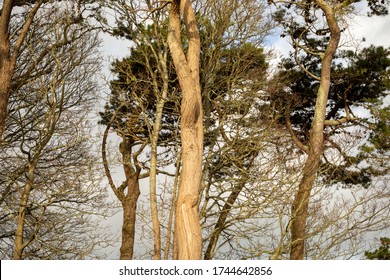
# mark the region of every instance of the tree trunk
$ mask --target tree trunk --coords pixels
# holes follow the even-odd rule
[[[179,176],[181,164],[181,154],[178,150],[177,154],[176,169],[173,187],[173,191],[172,195],[171,206],[169,213],[169,218],[167,228],[167,233],[164,257],[165,260],[168,260],[171,246],[171,237],[173,225],[173,219],[175,214],[176,204],[176,199],[179,181]],[[176,253],[172,253],[173,256]]]
[[[304,258],[304,244],[306,233],[306,224],[309,201],[311,190],[317,175],[320,159],[321,155],[310,154],[305,164],[303,172],[303,177],[299,185],[298,190],[293,202],[292,207],[291,237],[290,259],[295,260],[299,260]]]
[[[150,200],[151,214],[153,229],[154,246],[153,259],[161,259],[161,236],[160,223],[158,215],[157,194],[157,150],[158,146],[159,134],[161,127],[164,106],[168,93],[168,88],[169,80],[167,66],[167,57],[165,52],[164,55],[159,55],[159,60],[161,71],[161,75],[163,79],[163,84],[161,93],[160,97],[157,81],[154,79],[155,94],[157,99],[156,110],[156,119],[154,123],[151,138],[150,140],[151,144],[150,167],[150,176],[149,174],[150,182]]]
[[[30,163],[28,176],[26,185],[20,199],[20,204],[17,219],[17,228],[15,234],[14,246],[13,259],[15,260],[19,260],[23,259],[23,251],[26,246],[24,243],[24,237],[23,239],[25,222],[26,213],[28,206],[28,202],[32,188],[33,188],[35,172],[35,165],[31,164]]]
[[[24,42],[30,27],[37,12],[45,0],[38,0],[30,10],[21,28],[17,38],[12,38],[15,40],[11,51],[10,33],[9,28],[12,11],[15,4],[13,0],[4,0],[0,15],[0,146],[2,143],[3,136],[7,114],[7,110],[10,93],[12,77],[14,74],[16,63],[21,47]]]
[[[122,202],[123,212],[122,237],[122,243],[120,249],[120,260],[130,260],[133,258],[135,235],[136,214],[137,206],[137,202],[140,195],[140,191],[138,179],[138,175],[134,174],[131,178],[128,179],[127,185],[128,191],[125,197]]]
[[[7,114],[9,97],[10,95],[11,81],[14,70],[11,64],[10,57],[10,45],[9,38],[5,35],[0,33],[0,146],[3,140],[3,135],[6,123]]]
[[[174,0],[171,4],[169,19],[169,24],[168,43],[178,77],[180,86],[182,92],[181,115],[182,166],[176,210],[175,223],[175,236],[176,236],[174,252],[178,254],[173,257],[179,259],[201,259],[202,240],[198,206],[202,171],[203,135],[203,117],[199,75],[200,39],[194,12],[189,0]],[[181,45],[180,22],[180,11],[183,16],[188,42],[188,51],[186,56]]]
[[[220,235],[225,228],[226,222],[226,220],[237,198],[244,187],[245,186],[245,182],[243,182],[236,185],[233,190],[230,194],[221,212],[217,222],[211,235],[204,257],[205,260],[209,260],[212,259],[215,253],[215,249]]]
[[[3,140],[3,135],[5,128],[8,109],[8,104],[10,92],[11,78],[9,71],[6,67],[0,67],[0,119],[0,147]],[[0,66],[3,66],[5,65],[2,65],[0,62]]]
[[[120,188],[119,198],[122,204],[123,210],[122,238],[122,242],[120,250],[120,260],[129,260],[133,258],[135,235],[136,214],[137,206],[137,202],[140,195],[139,179],[141,168],[138,166],[133,167],[132,162],[132,150],[135,139],[129,138],[124,138],[120,145],[119,149],[122,155],[123,167],[126,179]],[[127,187],[127,192],[124,196],[124,192]]]
[[[0,15],[0,147],[3,141],[3,134],[4,132],[8,109],[8,102],[10,93],[11,81],[14,69],[11,66],[11,55],[9,33],[9,27],[11,15],[13,7],[13,1],[5,0],[2,7]]]
[[[320,85],[317,94],[314,117],[311,125],[310,138],[310,146],[307,159],[303,171],[303,176],[298,187],[298,191],[295,197],[292,205],[291,222],[291,238],[290,259],[295,260],[300,260],[304,259],[305,249],[306,227],[307,216],[310,194],[316,178],[319,169],[321,157],[323,153],[324,135],[324,126],[326,114],[326,107],[331,81],[331,67],[332,61],[340,40],[340,29],[336,20],[334,10],[324,0],[315,0],[316,4],[321,8],[325,15],[331,34],[330,40],[326,50],[322,58],[322,66],[320,80]]]

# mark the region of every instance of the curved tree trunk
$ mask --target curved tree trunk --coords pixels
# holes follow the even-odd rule
[[[331,80],[331,66],[333,58],[337,50],[340,39],[340,30],[335,15],[335,11],[324,0],[314,0],[324,13],[331,33],[331,36],[326,50],[322,57],[322,66],[320,80],[320,85],[317,94],[314,117],[311,126],[308,155],[303,171],[303,176],[299,185],[298,190],[293,202],[291,217],[291,238],[290,259],[295,260],[300,260],[304,259],[305,250],[306,224],[307,216],[310,194],[316,178],[319,169],[321,157],[323,153],[324,135],[324,126],[326,115],[326,107]]]
[[[132,165],[132,159],[133,155],[132,150],[134,143],[134,139],[125,137],[121,143],[119,149],[122,155],[123,167],[126,179],[118,189],[119,191],[119,198],[122,204],[123,210],[122,238],[122,242],[120,250],[120,259],[125,260],[125,259],[129,260],[133,258],[135,235],[135,233],[137,202],[140,195],[139,179],[141,168],[136,164]],[[124,192],[127,187],[127,193]]]

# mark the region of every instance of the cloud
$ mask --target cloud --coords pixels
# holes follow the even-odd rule
[[[358,15],[350,16],[347,20],[348,28],[343,32],[340,48],[354,48],[352,49],[367,47],[371,45],[390,47],[390,15],[369,17],[367,15],[368,7],[365,5],[360,5],[356,7]],[[283,38],[280,37],[281,30],[276,29],[272,36],[268,37],[267,44],[267,48],[275,50],[276,55],[273,59],[271,64],[277,63],[283,57],[287,57],[292,49],[290,41],[287,37]]]
[[[358,41],[365,37],[365,41],[361,44],[365,47],[371,45],[382,45],[386,47],[390,47],[390,15],[386,16],[381,17],[377,16],[373,17],[363,16],[357,16],[354,23],[350,27],[350,32]]]

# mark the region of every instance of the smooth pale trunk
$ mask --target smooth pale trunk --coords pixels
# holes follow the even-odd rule
[[[203,116],[200,85],[199,80],[200,44],[200,39],[195,16],[193,9],[189,0],[174,0],[171,4],[171,8],[169,18],[169,25],[168,44],[170,49],[182,92],[181,115],[182,166],[175,217],[175,226],[174,259],[201,259],[202,240],[198,206],[202,173],[203,133]],[[188,50],[185,55],[181,43],[181,27],[180,14],[182,15],[188,41]]]

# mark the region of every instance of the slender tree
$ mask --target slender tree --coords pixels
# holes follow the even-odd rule
[[[318,85],[315,100],[314,112],[307,138],[307,144],[303,143],[299,138],[292,134],[292,138],[299,148],[308,155],[302,171],[302,178],[300,183],[292,205],[290,230],[292,240],[290,254],[290,259],[303,259],[305,255],[305,238],[307,231],[306,225],[307,219],[310,195],[321,165],[321,160],[324,150],[324,132],[325,126],[337,125],[353,120],[346,106],[346,117],[338,119],[327,120],[327,112],[326,112],[332,77],[332,63],[339,45],[341,34],[344,27],[342,26],[341,15],[353,4],[349,1],[343,1],[339,3],[332,3],[328,1],[320,0],[313,1],[304,1],[292,2],[286,5],[276,14],[276,18],[283,23],[295,49],[294,56],[295,61],[302,70],[313,79],[318,81]],[[300,59],[301,52],[311,55],[317,56],[320,61],[321,67],[315,72],[311,71]],[[370,1],[379,3],[373,9],[374,13],[382,14],[386,12],[385,6],[377,1]],[[303,16],[303,25],[298,21],[293,19],[293,14]],[[318,16],[318,12],[322,14],[323,18]],[[288,116],[287,114],[287,125],[289,125]],[[315,41],[315,36],[320,39]]]
[[[123,38],[133,38],[134,46],[131,50],[131,55],[113,64],[113,71],[118,77],[111,83],[112,89],[109,102],[106,106],[106,112],[102,113],[103,123],[107,123],[111,117],[113,124],[112,128],[121,138],[131,134],[137,139],[143,139],[145,146],[150,147],[150,161],[144,161],[143,168],[148,171],[141,178],[149,177],[150,206],[154,240],[153,259],[161,259],[161,239],[157,197],[157,173],[164,173],[161,168],[172,161],[167,157],[172,139],[172,132],[178,124],[176,100],[180,98],[172,95],[177,93],[176,88],[177,84],[172,63],[168,54],[168,48],[166,40],[167,28],[166,12],[159,10],[152,13],[148,17],[152,23],[148,25],[139,24],[137,28],[131,27],[142,20],[143,9],[134,6],[133,13],[129,13],[128,8],[119,1],[108,6],[124,16],[117,17],[116,27],[110,33]],[[158,147],[162,147],[163,151],[158,151]],[[163,159],[160,164],[157,159]],[[151,6],[145,5],[151,9]]]
[[[37,69],[45,68],[47,70],[27,79],[21,78],[10,99],[10,113],[7,122],[7,130],[4,135],[5,143],[1,151],[1,161],[2,170],[0,179],[2,192],[1,209],[2,244],[1,249],[3,257],[17,259],[81,259],[93,256],[99,244],[104,244],[108,237],[101,231],[97,217],[103,215],[108,215],[110,211],[105,202],[105,192],[99,188],[100,177],[95,168],[96,157],[90,151],[92,146],[91,131],[86,120],[97,99],[97,84],[92,75],[100,69],[95,63],[99,41],[96,34],[86,33],[85,27],[73,27],[63,31],[63,24],[69,14],[66,9],[48,9],[42,14],[42,20],[35,21],[30,27],[24,48],[20,54],[18,63],[23,66],[15,74],[16,79],[24,74],[23,70],[33,66]],[[72,38],[71,43],[54,49],[50,46],[62,41],[64,37]],[[48,50],[48,55],[37,64],[35,58],[41,54],[35,50]],[[51,24],[47,24],[46,18],[51,19]]]

